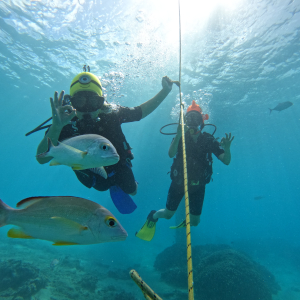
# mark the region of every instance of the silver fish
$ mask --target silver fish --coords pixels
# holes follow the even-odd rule
[[[94,168],[103,168],[102,172],[106,173],[103,167],[115,164],[119,161],[119,156],[115,148],[109,140],[99,135],[90,134],[73,137],[62,142],[59,142],[58,146],[53,145],[50,139],[48,139],[48,149],[46,152],[36,155],[40,158],[47,157],[53,157],[50,163],[50,166],[61,165],[66,165],[72,167],[73,170],[80,170]]]
[[[271,109],[269,107],[270,113],[270,115],[273,110],[280,111],[284,110],[293,105],[293,103],[289,101],[281,103],[279,103],[275,108]]]
[[[56,245],[84,245],[108,242],[121,241],[126,239],[127,233],[114,216],[104,207],[92,201],[82,198],[67,196],[59,196],[55,197],[33,197],[22,200],[17,205],[18,209],[13,209],[0,200],[0,227],[7,225],[15,225],[19,228],[13,228],[8,231],[8,237],[14,238],[37,239],[52,241]]]

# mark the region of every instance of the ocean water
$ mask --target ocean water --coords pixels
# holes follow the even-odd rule
[[[176,224],[175,217],[171,220],[159,220],[154,238],[150,243],[135,238],[135,232],[142,226],[150,210],[164,208],[170,183],[169,172],[173,160],[167,156],[172,137],[159,134],[160,127],[178,121],[179,89],[174,85],[171,93],[153,113],[139,122],[124,124],[122,128],[134,154],[133,171],[139,184],[138,194],[133,198],[139,207],[130,215],[121,215],[114,206],[108,192],[98,192],[80,185],[70,168],[39,165],[35,159],[36,149],[43,136],[43,130],[25,138],[25,134],[51,116],[49,99],[55,91],[68,90],[73,77],[81,71],[84,64],[90,65],[92,72],[100,77],[109,102],[131,107],[137,106],[151,98],[161,89],[161,78],[166,75],[177,81],[179,76],[179,29],[177,1],[97,0],[39,1],[5,0],[0,2],[0,100],[1,167],[0,198],[6,203],[14,207],[17,202],[29,196],[70,195],[87,198],[101,204],[112,212],[130,235],[125,242],[85,246],[53,247],[48,241],[9,239],[6,235],[9,226],[0,228],[1,263],[8,262],[13,271],[19,262],[45,276],[48,285],[30,290],[22,289],[14,294],[26,281],[20,279],[10,291],[0,287],[1,299],[144,299],[143,295],[127,273],[134,268],[162,299],[187,299],[186,290],[166,284],[154,264],[158,254],[174,244],[178,236],[168,227]],[[215,158],[213,180],[206,188],[205,200],[199,226],[192,229],[192,245],[228,245],[234,249],[247,253],[252,259],[268,269],[275,277],[282,290],[272,297],[277,300],[300,300],[299,183],[300,81],[300,0],[230,0],[198,1],[184,0],[181,4],[182,62],[182,99],[188,106],[194,98],[209,117],[209,122],[217,126],[216,138],[231,132],[235,137],[231,147],[232,160],[229,166],[225,166]],[[270,113],[269,109],[284,101],[293,101],[293,106],[283,111]],[[196,290],[195,299],[203,299]],[[60,262],[51,268],[54,259]],[[184,236],[184,230],[177,235]]]

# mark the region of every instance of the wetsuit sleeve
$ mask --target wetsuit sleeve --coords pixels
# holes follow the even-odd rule
[[[132,108],[120,106],[118,113],[118,116],[121,123],[125,123],[137,121],[141,120],[142,116],[142,110],[139,106],[137,107],[132,107]]]
[[[225,152],[220,143],[211,135],[210,134],[207,138],[210,150],[216,157],[218,157]]]

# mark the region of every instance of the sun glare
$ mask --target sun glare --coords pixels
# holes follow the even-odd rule
[[[220,10],[226,14],[232,12],[242,0],[191,0],[180,1],[180,7],[182,31],[182,36],[197,29],[198,30],[205,25],[214,13],[220,11]],[[178,1],[170,0],[161,1],[161,0],[151,0],[151,6],[147,7],[146,10],[156,17],[152,20],[156,25],[160,23],[159,30],[164,31],[165,35],[164,42],[169,45],[178,45]]]
[[[235,9],[237,5],[241,0],[208,0],[210,1],[184,0],[186,1],[182,1],[181,8],[182,13],[185,20],[190,21],[195,21],[195,19],[200,19],[204,22],[210,17],[212,13],[218,9],[222,9],[225,12],[229,12]]]

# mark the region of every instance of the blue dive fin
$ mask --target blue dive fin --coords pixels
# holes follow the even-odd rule
[[[110,188],[110,194],[113,202],[116,207],[120,213],[125,214],[129,214],[133,212],[137,207],[137,206],[130,196],[131,195],[126,194],[119,186],[113,186],[111,187]]]

